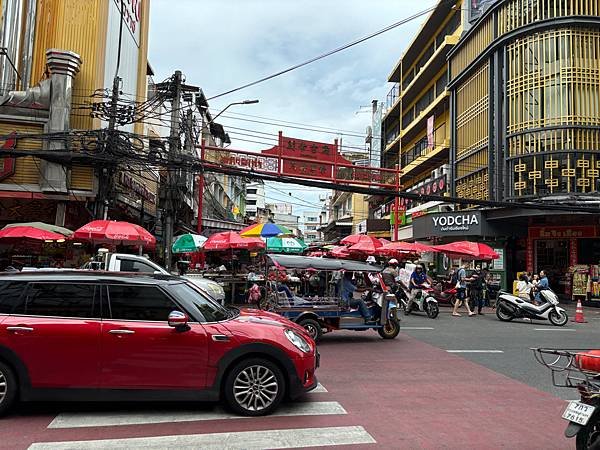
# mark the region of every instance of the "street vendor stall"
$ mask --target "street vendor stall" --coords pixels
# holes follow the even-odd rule
[[[255,273],[236,263],[235,257],[241,252],[249,253],[266,247],[265,243],[262,239],[256,238],[244,238],[234,232],[229,231],[214,234],[207,239],[202,248],[206,252],[215,253],[206,259],[210,263],[208,268],[203,275],[207,278],[212,279],[222,285],[225,291],[226,299],[227,303],[239,304],[245,302],[245,294],[249,282],[249,278],[253,278],[253,281],[258,281]]]

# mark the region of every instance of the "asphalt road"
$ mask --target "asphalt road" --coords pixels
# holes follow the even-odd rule
[[[442,307],[440,317],[434,320],[421,316],[402,317],[401,334],[395,340],[382,340],[375,331],[328,333],[319,345],[322,366],[318,371],[319,389],[292,403],[286,403],[270,417],[243,418],[230,414],[217,404],[177,403],[86,403],[23,404],[11,415],[0,420],[0,449],[62,450],[66,449],[159,448],[247,449],[323,447],[331,448],[484,449],[516,448],[525,450],[574,448],[574,441],[563,437],[566,422],[560,418],[567,399],[575,399],[576,393],[552,387],[549,371],[535,362],[529,347],[591,347],[599,342],[600,311],[586,310],[587,324],[573,324],[561,329],[542,322],[499,322],[491,310],[486,316],[453,318],[448,308]]]
[[[462,357],[495,371],[566,400],[577,399],[579,395],[572,389],[553,387],[550,370],[536,362],[530,349],[535,347],[573,349],[600,348],[600,308],[585,308],[584,313],[587,323],[577,323],[570,321],[575,315],[575,305],[563,305],[568,311],[570,322],[563,327],[554,327],[547,321],[525,321],[521,319],[503,323],[497,319],[494,310],[486,307],[484,316],[468,317],[464,308],[460,312],[462,317],[452,317],[450,308],[441,305],[439,318],[433,320],[421,315],[402,316],[401,331],[419,340],[444,350],[458,351],[454,355]],[[485,382],[485,380],[473,380],[473,382]]]

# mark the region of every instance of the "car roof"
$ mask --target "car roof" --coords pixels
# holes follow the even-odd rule
[[[91,270],[70,270],[44,270],[25,272],[8,272],[0,273],[0,281],[49,282],[102,282],[130,284],[169,284],[185,282],[186,281],[177,276],[161,274],[114,272]]]

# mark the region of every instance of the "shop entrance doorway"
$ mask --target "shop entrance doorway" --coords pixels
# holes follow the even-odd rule
[[[564,240],[555,239],[551,240],[536,240],[535,253],[535,260],[536,274],[543,270],[546,272],[549,280],[550,286],[556,293],[562,296],[569,295],[568,291],[569,281],[565,275],[567,273],[569,265],[569,240]]]

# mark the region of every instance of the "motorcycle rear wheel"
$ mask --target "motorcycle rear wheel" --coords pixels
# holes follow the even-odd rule
[[[576,439],[576,450],[600,450],[600,416],[592,417],[592,421],[578,432]]]
[[[512,321],[515,317],[507,313],[505,313],[501,306],[501,302],[499,302],[496,306],[496,315],[499,320],[507,322]]]

